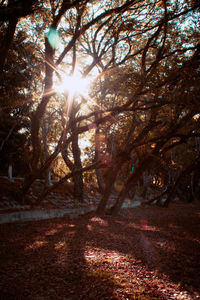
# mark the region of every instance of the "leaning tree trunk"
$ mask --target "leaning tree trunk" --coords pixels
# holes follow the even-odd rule
[[[110,196],[113,183],[115,180],[117,176],[119,169],[117,168],[112,168],[114,169],[110,169],[110,171],[108,173],[109,177],[106,183],[106,187],[105,188],[104,193],[100,202],[97,209],[97,214],[103,214],[106,208],[107,203],[109,199],[109,195]]]
[[[45,160],[46,162],[49,156],[48,152],[47,139],[47,135],[48,133],[46,121],[45,119],[43,120],[42,133],[43,144],[43,148]],[[50,166],[45,170],[44,177],[45,175],[45,180],[44,189],[48,188],[48,187],[50,184],[49,171],[50,173]]]
[[[95,162],[100,161],[100,146],[99,131],[99,127],[98,125],[95,131]],[[105,189],[105,184],[102,173],[102,169],[98,168],[95,170],[98,184],[100,192],[103,194],[103,193]],[[98,116],[95,116],[95,120],[97,117]]]
[[[78,173],[76,173],[73,175],[74,187],[74,195],[76,199],[80,202],[83,202],[84,193],[83,176],[82,172]],[[74,164],[73,171],[76,171],[82,169],[82,165],[80,155],[81,157],[81,152],[78,143],[78,135],[74,135],[72,138],[72,148],[74,160]]]
[[[25,196],[29,190],[30,187],[34,181],[37,177],[38,171],[38,164],[40,156],[41,150],[39,134],[39,131],[41,126],[41,122],[45,112],[47,104],[48,104],[50,99],[53,94],[52,92],[53,80],[53,73],[54,71],[52,67],[54,63],[54,55],[55,51],[54,50],[49,43],[47,38],[46,37],[45,44],[45,60],[46,62],[45,67],[46,65],[45,74],[45,83],[44,94],[42,99],[35,112],[33,113],[31,123],[31,138],[33,150],[32,153],[31,169],[32,169],[31,173],[26,176],[24,180],[24,185],[23,183],[22,192],[24,198]]]
[[[123,164],[125,163],[126,159],[118,157],[112,162],[112,163],[109,169],[107,177],[106,184],[105,188],[104,193],[100,202],[97,209],[97,214],[103,214],[106,208],[106,206],[110,196],[113,184],[114,183],[119,172]]]
[[[51,97],[54,93],[52,92],[53,82],[53,76],[54,68],[53,70],[54,60],[54,55],[55,51],[51,46],[49,43],[48,39],[46,37],[45,44],[45,57],[46,65],[45,74],[45,83],[44,94],[42,99],[35,112],[33,113],[31,125],[31,136],[33,151],[32,164],[32,168],[36,170],[39,161],[41,150],[39,135],[39,131],[41,126],[42,119],[44,115],[47,105],[48,104]]]
[[[70,119],[72,134],[72,151],[74,160],[73,171],[75,174],[73,175],[74,187],[74,195],[76,199],[80,202],[83,202],[84,197],[84,193],[83,176],[82,172],[77,173],[74,171],[80,170],[82,169],[81,154],[81,152],[78,143],[78,134],[76,134],[77,124],[74,122],[75,118],[76,111],[73,103],[71,112]]]
[[[113,215],[117,215],[119,212],[128,193],[132,186],[136,184],[139,179],[143,174],[144,171],[149,168],[150,164],[151,164],[152,160],[151,156],[148,157],[142,161],[141,162],[134,171],[134,173],[130,175],[125,185],[125,187],[121,192],[118,197],[114,205],[111,210],[111,214]]]

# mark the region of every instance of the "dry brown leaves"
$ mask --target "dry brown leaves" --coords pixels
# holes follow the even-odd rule
[[[102,218],[91,214],[72,221],[65,218],[59,219],[0,225],[0,289],[1,299],[120,299],[200,299],[200,291],[200,210],[196,205],[188,204],[174,204],[168,209],[154,207],[123,210],[122,215],[116,218],[107,216]]]

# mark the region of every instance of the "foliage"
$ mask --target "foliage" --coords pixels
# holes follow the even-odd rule
[[[75,193],[81,202],[84,198],[84,189],[83,170],[96,170],[89,175],[98,183],[102,196],[98,211],[104,211],[115,181],[124,180],[124,189],[119,193],[114,210],[117,214],[131,187],[144,186],[148,176],[151,182],[144,189],[155,188],[168,195],[167,204],[172,196],[171,191],[178,187],[181,175],[190,169],[190,175],[197,178],[199,158],[199,54],[199,4],[195,1],[167,1],[163,0],[123,1],[111,1],[76,0],[72,1],[32,1],[28,9],[17,16],[13,24],[7,13],[8,24],[2,22],[1,27],[4,42],[1,52],[4,58],[1,63],[3,67],[3,81],[1,103],[11,106],[8,116],[19,109],[19,104],[14,110],[14,104],[27,99],[22,119],[32,123],[26,129],[28,133],[26,143],[31,145],[30,173],[26,176],[22,193],[26,195],[35,179],[52,167],[56,158],[61,153],[68,170],[67,178],[72,177],[75,182]],[[62,74],[74,75],[79,68],[83,77],[95,77],[89,95],[75,95],[70,100],[70,93],[56,94],[54,87],[55,82],[61,80]],[[83,161],[83,151],[80,147],[82,138],[88,138],[91,146],[86,148],[87,158]],[[4,5],[0,7],[0,15],[8,7]],[[12,67],[16,68],[16,78],[10,71]],[[33,97],[34,101],[31,106],[26,104]],[[87,109],[81,109],[87,103]],[[16,99],[11,103],[11,97]],[[190,183],[195,198],[194,189]],[[26,38],[30,34],[30,41]],[[188,176],[187,186],[190,180]]]
[[[7,175],[8,165],[11,164],[14,166],[14,175],[23,175],[28,171],[30,158],[30,112],[32,104],[32,98],[34,94],[34,87],[32,84],[32,80],[34,75],[38,77],[41,71],[36,69],[33,73],[32,67],[37,60],[33,54],[33,45],[27,41],[27,36],[24,31],[19,31],[12,43],[11,47],[8,52],[7,60],[4,67],[4,72],[1,78],[0,94],[1,132],[0,142],[1,152],[1,174]],[[30,65],[30,61],[32,61],[32,66]]]

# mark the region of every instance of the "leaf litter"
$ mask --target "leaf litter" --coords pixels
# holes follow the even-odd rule
[[[121,216],[115,217],[108,216],[98,217],[92,213],[74,220],[70,220],[66,218],[28,222],[17,224],[0,224],[0,259],[1,263],[0,276],[0,289],[1,299],[66,299],[70,300],[83,299],[122,299],[182,299],[187,300],[200,299],[200,222],[199,205],[179,203],[181,204],[174,204],[168,209],[157,207],[138,208],[122,210]]]

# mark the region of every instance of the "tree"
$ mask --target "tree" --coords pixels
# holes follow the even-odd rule
[[[26,177],[23,187],[24,196],[36,178],[46,171],[61,152],[66,165],[70,171],[61,180],[72,178],[75,182],[75,196],[83,201],[84,189],[83,173],[94,168],[102,197],[98,209],[99,214],[104,212],[115,180],[124,179],[124,188],[119,195],[113,209],[113,213],[117,213],[129,191],[145,178],[146,174],[151,175],[152,180],[151,185],[156,186],[152,181],[155,177],[160,183],[161,194],[176,182],[184,164],[194,166],[194,160],[189,158],[188,154],[197,155],[192,149],[199,134],[198,126],[199,118],[198,96],[199,92],[199,34],[194,25],[198,23],[199,5],[195,1],[183,2],[148,0],[107,1],[76,0],[72,1],[51,1],[35,9],[31,18],[37,15],[34,40],[35,44],[34,52],[41,60],[43,57],[42,75],[38,80],[44,91],[31,108],[32,110],[30,137],[32,150],[31,171]],[[69,75],[74,73],[78,65],[84,78],[96,70],[97,78],[94,83],[90,96],[71,99],[65,95],[57,95],[53,87],[56,75],[61,80],[62,70]],[[84,165],[81,157],[80,140],[82,135],[86,134],[93,128],[89,165]],[[57,135],[45,129],[55,125],[59,128]],[[84,101],[89,103],[90,108],[85,112],[80,110]],[[16,24],[23,27],[30,23],[26,18]],[[134,172],[130,174],[130,167],[134,163]],[[107,176],[103,178],[103,171],[106,167]],[[56,110],[55,117],[49,118]],[[42,128],[44,133],[42,147]],[[62,47],[57,47],[60,40]],[[48,33],[42,38],[44,32]],[[170,166],[171,174],[167,167]]]
[[[0,79],[1,77],[3,72],[3,68],[5,64],[8,52],[11,44],[13,40],[16,29],[17,24],[20,18],[21,18],[33,13],[36,8],[36,3],[38,2],[37,0],[25,1],[24,0],[14,1],[10,0],[6,6],[3,2],[0,5],[0,22],[4,22],[2,26],[3,28],[6,21],[7,23],[7,28],[6,26],[4,37],[3,35],[0,51]]]
[[[30,120],[32,101],[34,94],[33,76],[35,76],[35,81],[40,75],[40,70],[32,70],[32,67],[38,64],[38,60],[33,53],[33,44],[26,40],[28,37],[24,31],[18,31],[11,45],[7,56],[7,60],[4,66],[4,72],[1,78],[0,92],[1,136],[0,144],[1,158],[1,171],[3,175],[7,174],[8,167],[9,163],[14,165],[14,175],[24,175],[29,170],[30,150]],[[29,63],[30,60],[32,62],[32,66]]]
[[[57,12],[51,6],[51,12],[52,22],[51,27],[54,30],[56,30],[63,15],[67,12],[74,7],[76,7],[77,13],[77,18],[74,32],[72,32],[72,36],[67,45],[64,49],[55,63],[54,60],[55,51],[54,47],[47,36],[45,40],[45,59],[46,63],[45,80],[44,95],[41,101],[33,115],[32,119],[31,132],[33,151],[32,169],[35,171],[26,178],[23,191],[25,193],[27,192],[34,179],[37,177],[38,172],[38,163],[40,152],[39,134],[39,130],[42,118],[45,112],[47,105],[54,93],[52,94],[54,65],[58,66],[62,61],[66,55],[73,47],[80,36],[84,34],[87,30],[102,19],[107,18],[114,13],[118,14],[122,11],[132,3],[132,1],[128,1],[124,4],[120,6],[109,9],[93,18],[92,20],[85,23],[81,24],[81,17],[84,12],[84,8],[88,1],[76,1],[72,2],[63,2],[59,8],[57,6]]]

